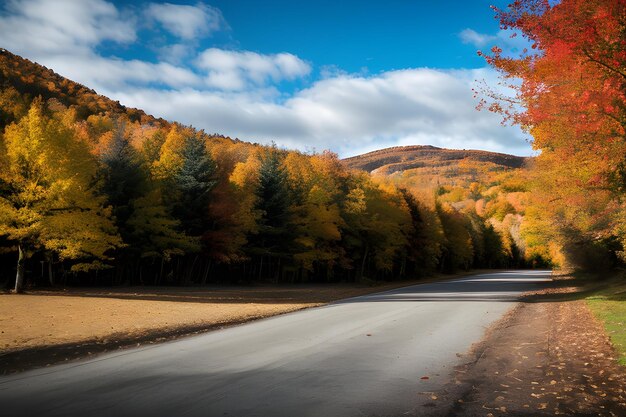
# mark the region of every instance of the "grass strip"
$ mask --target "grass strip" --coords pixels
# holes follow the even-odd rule
[[[622,365],[626,366],[626,280],[622,278],[613,282],[609,286],[598,291],[586,298],[586,302],[596,317],[603,322],[605,329],[611,340],[619,355],[618,362]]]

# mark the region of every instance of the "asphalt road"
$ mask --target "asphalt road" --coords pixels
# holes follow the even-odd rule
[[[102,355],[95,359],[36,370],[0,378],[0,415],[5,416],[174,416],[290,416],[386,416],[419,415],[425,403],[432,401],[428,393],[441,388],[450,378],[453,367],[464,360],[457,355],[467,352],[472,344],[480,340],[486,328],[514,305],[520,293],[535,288],[540,282],[549,280],[550,271],[508,271],[467,277],[444,282],[418,285],[345,300],[322,307],[297,312],[167,343]]]

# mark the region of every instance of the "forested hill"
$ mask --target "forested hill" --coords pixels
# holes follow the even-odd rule
[[[283,282],[392,280],[422,276],[430,272],[483,267],[515,267],[544,264],[551,260],[543,246],[526,245],[520,232],[527,192],[520,167],[524,158],[474,151],[455,151],[426,147],[391,148],[341,162],[332,151],[309,154],[239,141],[149,116],[141,110],[130,109],[44,67],[3,50],[0,55],[0,283],[14,281],[16,292],[29,285],[102,284],[182,285],[262,281]],[[384,166],[395,167],[391,175],[370,174],[350,167],[382,170]]]
[[[0,48],[0,89],[2,93],[0,101],[3,106],[14,110],[0,114],[0,126],[3,127],[20,117],[14,113],[24,111],[20,107],[28,107],[33,98],[40,96],[45,100],[55,99],[65,106],[75,108],[78,119],[84,119],[90,115],[113,114],[124,114],[130,121],[165,127],[169,124],[165,120],[155,118],[141,110],[124,106],[117,101],[112,100],[83,85],[68,79],[41,65]]]
[[[448,167],[457,165],[462,161],[484,162],[501,166],[505,168],[521,168],[527,158],[512,155],[476,150],[459,150],[440,148],[432,146],[414,145],[416,146],[403,146],[387,148],[344,159],[343,161],[349,168],[364,170],[370,172],[374,171],[384,174],[391,174],[395,172],[418,168]]]

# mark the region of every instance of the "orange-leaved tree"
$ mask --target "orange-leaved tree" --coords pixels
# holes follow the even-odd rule
[[[517,97],[512,99],[490,94],[481,104],[518,123],[532,134],[534,148],[540,151],[535,171],[535,202],[540,208],[540,213],[559,225],[554,234],[566,251],[576,255],[579,261],[585,261],[579,255],[592,247],[605,253],[605,257],[623,256],[626,242],[624,193],[626,189],[626,0],[563,0],[555,4],[546,0],[516,0],[504,10],[495,9],[502,27],[520,33],[528,39],[531,48],[518,57],[511,57],[495,46],[486,58],[506,79],[522,81],[516,85]],[[599,259],[595,255],[586,266],[597,265]]]

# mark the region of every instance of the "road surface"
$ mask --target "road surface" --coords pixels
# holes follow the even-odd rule
[[[432,401],[427,392],[436,391],[449,381],[453,368],[463,360],[459,357],[483,336],[485,329],[514,305],[520,293],[537,287],[540,282],[549,280],[550,271],[509,271],[472,276],[443,282],[418,285],[340,301],[323,307],[310,309],[162,344],[102,355],[94,359],[51,367],[0,378],[0,413],[4,416],[174,416],[290,416],[385,416],[418,415],[426,402]]]

